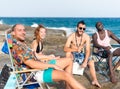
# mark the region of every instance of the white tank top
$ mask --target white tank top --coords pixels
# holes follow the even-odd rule
[[[105,37],[102,41],[100,38],[98,32],[96,32],[97,36],[97,41],[99,45],[106,46],[110,46],[111,48],[110,42],[110,38],[109,38],[107,30],[105,30]]]

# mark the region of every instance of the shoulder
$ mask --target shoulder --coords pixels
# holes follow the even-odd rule
[[[33,40],[32,44],[31,45],[32,48],[37,46],[38,44],[37,40]]]
[[[109,36],[111,36],[113,34],[110,30],[106,30]]]
[[[37,44],[37,40],[33,40],[32,44]]]
[[[75,36],[75,32],[71,34],[67,37],[70,39],[74,38]]]
[[[83,39],[86,41],[90,41],[90,37],[87,33],[83,33]]]
[[[74,33],[72,33],[67,37],[71,37],[75,35],[75,31]]]
[[[92,36],[92,38],[95,37],[97,37],[97,33],[95,32]]]
[[[86,38],[90,38],[90,37],[87,33],[83,33],[83,37]]]

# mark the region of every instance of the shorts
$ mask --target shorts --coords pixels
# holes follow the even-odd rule
[[[76,52],[72,52],[74,58],[74,62],[79,62],[77,63],[82,64],[85,57],[85,54],[80,52],[81,53]]]
[[[85,56],[85,53],[79,52],[81,53],[76,52],[72,52],[74,58],[74,62],[76,62],[80,64],[82,64],[84,60]],[[91,58],[88,59],[88,60],[89,61]]]
[[[54,69],[52,68],[48,68],[48,69],[41,71],[36,72],[35,79],[39,82],[53,83],[52,77],[52,73]],[[47,63],[50,64],[56,64],[56,60],[52,59],[54,60],[51,60]]]

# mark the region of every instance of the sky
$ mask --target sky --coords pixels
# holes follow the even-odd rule
[[[120,17],[120,0],[0,0],[0,17]]]

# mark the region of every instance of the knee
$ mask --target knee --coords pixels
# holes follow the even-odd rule
[[[70,64],[74,63],[73,62],[73,59],[71,58],[67,58],[67,62]]]
[[[91,59],[88,63],[88,65],[89,67],[94,66],[94,61],[92,60]]]
[[[72,56],[71,52],[66,52],[66,57],[71,58]]]
[[[107,51],[108,56],[112,56],[113,54],[111,51]]]
[[[63,73],[64,81],[67,81],[72,75],[66,72]]]

